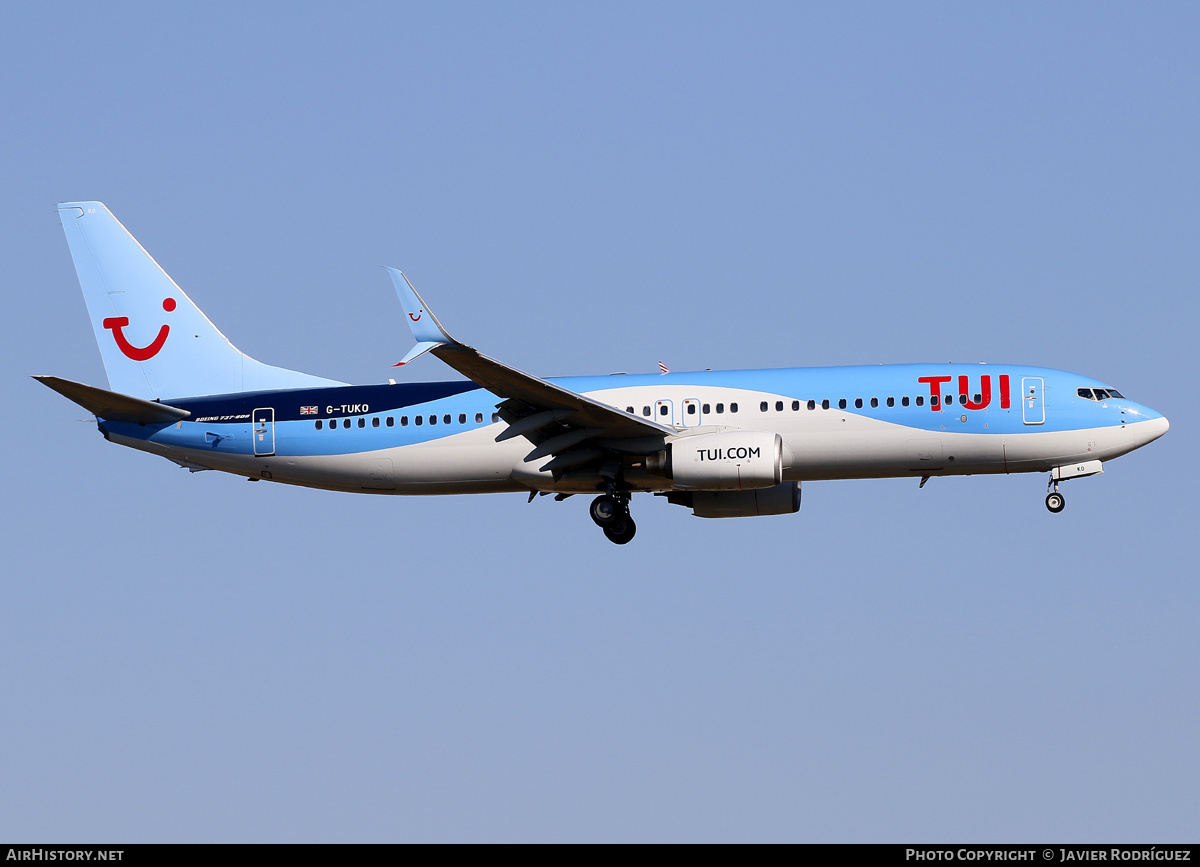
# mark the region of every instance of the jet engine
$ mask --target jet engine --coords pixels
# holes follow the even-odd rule
[[[707,491],[740,491],[772,487],[781,484],[783,469],[783,439],[773,431],[735,430],[681,437],[667,444],[667,448],[647,461],[647,471],[669,478],[678,488]]]

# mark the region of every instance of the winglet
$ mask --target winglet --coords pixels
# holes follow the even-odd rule
[[[445,344],[444,342],[420,342],[413,347],[400,362],[393,365],[393,367],[397,367],[405,365],[429,351]]]
[[[397,269],[385,266],[392,279],[402,306],[407,316],[414,338],[419,342],[456,342],[445,330],[404,274]]]
[[[397,269],[385,266],[391,277],[414,338],[418,342],[402,360],[393,366],[402,366],[431,350],[443,345],[457,343],[446,331],[403,273]]]

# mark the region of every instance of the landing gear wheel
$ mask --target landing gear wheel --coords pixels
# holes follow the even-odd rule
[[[1060,513],[1065,507],[1065,499],[1062,494],[1055,492],[1048,494],[1045,501],[1047,509],[1052,513]]]
[[[623,516],[624,511],[616,498],[606,495],[601,495],[593,500],[590,506],[589,512],[592,519],[597,525],[603,528],[607,528]]]
[[[616,544],[621,545],[627,544],[634,536],[636,532],[636,527],[635,523],[631,517],[624,516],[603,527],[603,531],[607,538]]]

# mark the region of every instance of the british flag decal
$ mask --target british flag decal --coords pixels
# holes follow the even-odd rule
[[[316,415],[318,410],[318,406],[300,406],[300,415]]]

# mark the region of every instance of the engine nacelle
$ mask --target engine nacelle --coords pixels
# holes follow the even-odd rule
[[[707,491],[741,491],[772,487],[781,484],[783,469],[783,444],[781,436],[773,432],[749,430],[735,430],[678,438],[668,445],[668,457],[663,466],[664,474],[679,487]]]

